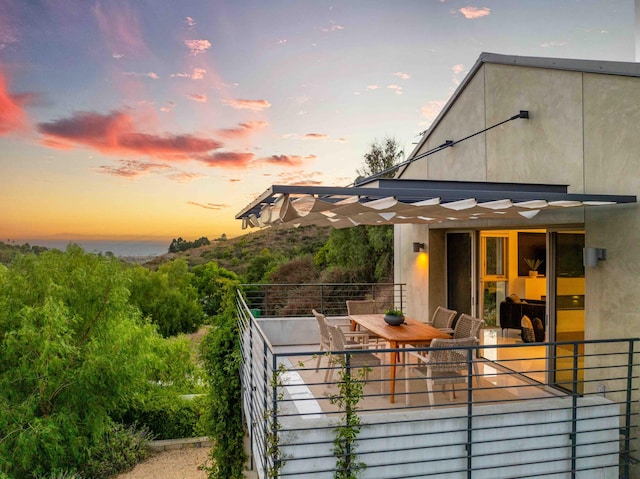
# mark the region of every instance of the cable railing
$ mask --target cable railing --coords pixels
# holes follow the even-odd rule
[[[528,344],[481,344],[459,348],[439,348],[459,355],[440,362],[440,369],[419,359],[436,351],[428,347],[415,346],[393,349],[384,346],[371,350],[319,351],[313,318],[296,320],[309,326],[309,344],[282,344],[278,337],[269,337],[268,322],[254,316],[243,296],[238,293],[237,304],[241,331],[243,406],[252,449],[252,465],[261,478],[335,477],[387,478],[436,477],[464,478],[595,477],[628,477],[637,452],[638,392],[637,357],[638,339],[624,339]],[[373,354],[374,359],[363,367],[360,358]]]
[[[308,316],[311,309],[315,308],[323,311],[330,316],[342,316],[347,314],[346,305],[347,300],[375,299],[382,308],[394,308],[403,309],[406,303],[406,289],[405,284],[399,283],[325,283],[321,284],[245,284],[241,286],[245,296],[245,301],[255,317],[285,317]]]

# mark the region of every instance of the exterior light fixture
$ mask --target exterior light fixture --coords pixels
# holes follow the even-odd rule
[[[598,263],[599,260],[606,260],[606,249],[602,248],[585,247],[583,250],[583,265],[586,267],[595,267]]]
[[[413,244],[413,252],[415,253],[419,253],[420,251],[425,249],[425,243],[415,242]]]

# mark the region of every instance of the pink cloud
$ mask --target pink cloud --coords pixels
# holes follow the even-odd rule
[[[18,36],[16,23],[13,18],[10,18],[10,15],[6,12],[2,12],[0,15],[0,51],[12,44],[18,42]]]
[[[435,119],[440,112],[444,106],[446,102],[443,100],[435,100],[429,102],[421,108],[423,114],[428,121],[431,122]]]
[[[375,90],[380,88],[380,86],[378,85],[369,85],[365,88],[368,90]]]
[[[225,129],[218,130],[218,134],[226,138],[237,138],[246,136],[250,134],[254,131],[266,128],[270,124],[265,121],[250,121],[243,123],[239,123],[237,128]]]
[[[313,133],[309,133],[304,135],[303,139],[308,140],[322,140],[327,139],[330,137],[329,136],[325,134]]]
[[[197,173],[177,172],[169,175],[168,174],[168,178],[178,183],[185,184],[197,179],[204,177],[205,176]]]
[[[175,73],[170,75],[171,77],[186,78],[190,78],[196,80],[200,80],[204,78],[207,72],[207,70],[203,68],[194,68],[192,72],[193,73]]]
[[[217,152],[212,154],[198,157],[198,160],[211,167],[236,168],[246,168],[254,158],[255,155],[251,153],[235,152]]]
[[[185,40],[184,43],[187,47],[191,56],[195,56],[201,53],[205,52],[211,47],[211,43],[207,40]]]
[[[338,138],[334,141],[341,143],[345,143],[349,141],[346,138],[342,137]]]
[[[402,95],[403,93],[403,87],[399,85],[395,84],[391,84],[387,86],[387,88],[392,90],[398,95]]]
[[[261,111],[270,107],[272,105],[266,100],[262,99],[258,100],[236,99],[231,99],[229,100],[224,100],[224,104],[225,103],[232,107],[236,109],[247,109],[255,111]]]
[[[484,7],[480,8],[472,6],[468,6],[458,9],[458,12],[462,13],[466,19],[474,19],[479,18],[490,15],[490,8]]]
[[[191,17],[187,16],[185,19],[185,21],[189,29],[193,28],[196,24],[195,20]]]
[[[401,72],[396,72],[392,74],[400,79],[407,80],[411,78],[409,74]]]
[[[207,203],[205,204],[192,201],[189,201],[186,203],[192,205],[207,209],[216,210],[216,211],[224,209],[229,207],[231,206],[227,204],[217,203]]]
[[[300,166],[306,161],[315,160],[317,157],[314,155],[309,155],[305,157],[294,155],[272,155],[272,156],[260,158],[258,161],[267,163],[275,165],[288,166]]]
[[[207,96],[204,94],[190,94],[189,97],[191,99],[198,102],[206,103],[207,101]]]
[[[165,112],[169,112],[173,110],[175,108],[176,104],[176,103],[172,101],[168,101],[166,105],[160,108],[160,111]]]
[[[121,111],[114,111],[106,115],[93,112],[76,112],[72,117],[39,124],[37,129],[44,135],[43,144],[53,148],[70,148],[74,146],[80,146],[92,148],[106,154],[117,155],[142,155],[159,157],[170,160],[181,160],[193,158],[194,154],[207,152],[221,148],[222,144],[216,140],[188,135],[168,135],[162,136],[142,132],[138,130],[129,114]]]
[[[99,173],[130,179],[134,179],[138,177],[146,175],[159,170],[165,170],[171,167],[167,166],[169,165],[150,162],[142,162],[134,160],[119,160],[120,167],[108,166],[101,166],[96,169]]]
[[[126,76],[135,77],[147,77],[153,79],[159,79],[159,76],[154,72],[143,73],[131,72],[123,72],[122,74]]]
[[[93,9],[99,28],[106,40],[108,46],[113,54],[131,56],[139,56],[146,52],[147,48],[142,36],[139,23],[134,13],[128,5],[121,2],[103,2],[97,4]]]
[[[0,135],[26,130],[28,126],[28,122],[26,113],[22,107],[30,97],[30,95],[16,95],[10,94],[7,90],[7,85],[3,74],[0,70]]]
[[[324,32],[331,32],[335,31],[344,30],[344,27],[334,22],[329,22],[332,24],[328,27],[323,28],[319,29]]]
[[[324,183],[317,178],[321,178],[324,176],[323,173],[317,171],[307,172],[309,171],[297,170],[299,171],[287,172],[282,172],[277,175],[278,180],[286,184],[297,185],[321,185]]]
[[[453,76],[452,80],[453,82],[456,86],[460,84],[461,83],[461,79],[457,77],[464,72],[464,66],[461,64],[457,64],[452,67]]]

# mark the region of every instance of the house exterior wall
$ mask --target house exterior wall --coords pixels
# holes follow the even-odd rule
[[[531,118],[511,121],[473,138],[410,164],[401,174],[401,178],[412,179],[547,183],[569,185],[569,193],[639,194],[640,190],[640,141],[637,134],[640,121],[640,78],[499,64],[484,63],[457,96],[416,155],[450,140],[458,140],[513,116],[521,110],[528,110]],[[591,208],[561,212],[543,212],[532,220],[510,223],[456,222],[456,229],[493,227],[584,226],[586,231],[586,246],[607,248],[607,260],[594,268],[587,268],[586,339],[638,336],[639,321],[637,310],[640,285],[636,278],[640,267],[640,211],[636,203],[622,206]],[[437,305],[444,303],[443,287],[430,284],[436,281],[443,285],[446,274],[444,261],[435,259],[436,252],[442,258],[444,240],[429,250],[429,275],[415,276],[413,272],[415,257],[410,245],[415,241],[429,243],[433,230],[453,227],[448,225],[396,225],[396,277],[407,283],[408,297],[422,297],[420,302],[409,302],[407,313],[426,322]]]

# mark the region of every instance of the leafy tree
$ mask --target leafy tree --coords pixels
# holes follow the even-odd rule
[[[404,156],[403,150],[401,150],[397,140],[386,136],[382,141],[375,140],[371,145],[370,151],[364,154],[364,166],[356,171],[359,176],[359,179],[377,174],[390,169],[396,164],[400,162]],[[396,170],[392,170],[380,175],[382,177],[390,178],[394,176]]]
[[[273,254],[268,248],[264,248],[260,253],[252,256],[249,262],[245,276],[246,283],[258,283],[264,281],[270,272],[286,261],[285,257],[281,254]]]
[[[139,307],[143,314],[149,317],[152,322],[157,325],[160,333],[166,337],[178,334],[195,332],[204,321],[205,316],[198,298],[197,288],[192,285],[193,274],[189,272],[186,261],[179,259],[161,265],[156,273],[138,265],[131,269],[131,302]]]
[[[62,470],[83,470],[86,464],[95,464],[94,452],[102,450],[114,431],[113,415],[129,406],[140,394],[149,389],[152,380],[157,380],[168,367],[163,361],[167,343],[156,332],[154,326],[143,320],[137,308],[128,303],[128,277],[121,263],[114,258],[85,254],[78,246],[70,246],[65,253],[55,250],[16,258],[10,268],[0,268],[0,472],[16,478],[36,477]]]
[[[206,237],[202,237],[192,242],[187,241],[180,237],[177,239],[173,239],[169,247],[168,252],[170,253],[174,253],[191,249],[196,248],[210,244],[210,240]]]
[[[219,266],[216,262],[210,262],[203,265],[193,267],[191,271],[193,275],[193,284],[197,290],[200,302],[205,313],[210,317],[217,315],[222,304],[222,298],[227,286],[230,282],[237,283],[238,279],[236,274]]]
[[[332,230],[328,241],[316,256],[316,264],[325,267],[337,267],[350,271],[354,276],[354,281],[369,282],[386,282],[392,280],[393,260],[393,227],[389,225],[382,226],[361,226],[336,230]],[[394,176],[394,170],[387,171],[401,160],[404,154],[399,148],[397,140],[387,137],[382,142],[374,141],[369,152],[364,155],[365,165],[356,171],[362,177],[367,177],[380,173],[382,177],[390,177]]]
[[[315,257],[316,264],[323,267],[338,267],[352,272],[353,281],[360,282],[386,282],[391,280],[393,265],[393,227],[386,226],[360,226],[332,231],[328,241]]]

